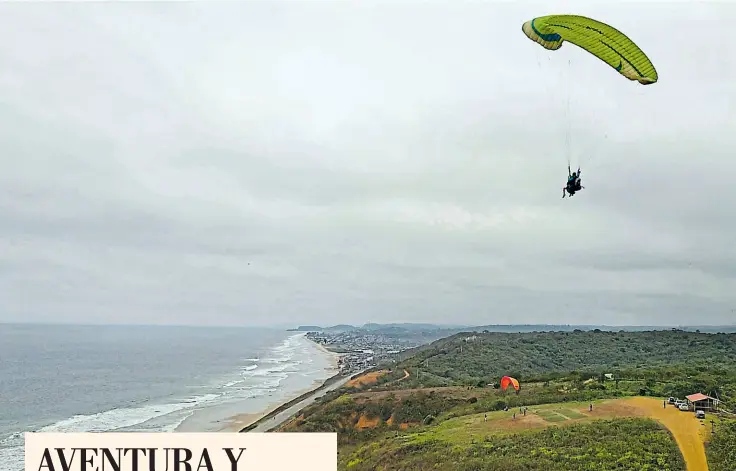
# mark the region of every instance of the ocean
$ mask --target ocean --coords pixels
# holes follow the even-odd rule
[[[0,325],[0,471],[18,471],[23,469],[23,432],[180,431],[220,431],[226,429],[230,418],[237,415],[259,413],[294,397],[334,374],[333,358],[299,333],[273,329],[135,326]]]

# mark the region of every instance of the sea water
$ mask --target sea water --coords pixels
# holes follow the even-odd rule
[[[240,413],[256,413],[293,397],[302,391],[333,374],[330,357],[302,335],[275,329],[133,326],[0,325],[0,471],[18,471],[23,469],[23,432],[177,431],[186,423],[185,431],[221,431],[228,418]]]

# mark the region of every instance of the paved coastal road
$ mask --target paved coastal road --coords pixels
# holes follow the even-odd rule
[[[350,379],[350,375],[337,381],[322,389],[316,391],[305,398],[303,400],[280,412],[271,418],[264,420],[251,430],[248,432],[267,432],[280,425],[304,408],[313,403],[319,397],[330,391],[337,389],[346,383]]]

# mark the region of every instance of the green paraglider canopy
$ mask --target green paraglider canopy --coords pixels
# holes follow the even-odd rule
[[[654,66],[644,52],[628,37],[613,27],[593,19],[576,15],[549,15],[535,18],[522,24],[522,30],[530,39],[550,50],[555,50],[560,48],[565,40],[582,48],[608,64],[629,80],[636,81],[645,85],[657,82],[658,76]]]

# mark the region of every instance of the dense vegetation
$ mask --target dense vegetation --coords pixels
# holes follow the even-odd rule
[[[736,421],[732,420],[719,424],[716,432],[711,438],[710,442],[707,447],[707,458],[710,471],[731,471],[736,470]]]
[[[476,441],[456,443],[451,437],[441,437],[434,434],[416,434],[398,439],[387,437],[382,441],[368,444],[339,457],[339,468],[355,471],[387,471],[436,469],[519,471],[524,470],[565,471],[588,470],[685,470],[681,454],[669,433],[654,421],[647,419],[617,419],[511,434],[490,435]]]
[[[570,332],[492,333],[458,334],[414,350],[409,357],[388,367],[390,371],[373,383],[333,391],[303,411],[299,417],[283,427],[284,431],[338,431],[340,469],[365,470],[473,469],[527,470],[628,469],[684,470],[683,460],[671,435],[654,422],[626,417],[627,412],[586,415],[589,401],[635,395],[682,398],[697,391],[719,397],[728,408],[736,407],[736,334],[708,334],[680,331],[630,332],[574,331]],[[736,458],[736,427],[720,424],[707,451],[712,470],[734,470]],[[504,421],[521,406],[529,406],[532,416],[525,419],[512,435]],[[518,378],[523,386],[519,392],[499,390],[499,379],[506,374]]]
[[[525,379],[546,374],[550,372],[593,371],[620,368],[648,367],[684,363],[711,364],[736,362],[736,334],[706,334],[677,331],[629,332],[576,331],[570,332],[510,334],[505,333],[461,334],[437,341],[431,347],[406,360],[402,366],[420,368],[427,373],[457,381],[465,379],[487,379],[491,382],[506,374]]]
[[[658,383],[671,383],[669,392],[660,386],[660,393],[672,392],[681,397],[682,393],[697,391],[715,395],[726,401],[736,398],[736,334],[710,334],[680,331],[623,332],[590,331],[527,333],[501,333],[459,334],[436,342],[398,365],[397,370],[406,369],[413,374],[409,380],[399,383],[392,383],[392,387],[410,388],[455,385],[476,385],[495,384],[503,375],[510,375],[523,382],[551,380],[568,376],[574,371],[583,380],[610,372],[620,379],[649,381],[650,390]]]

